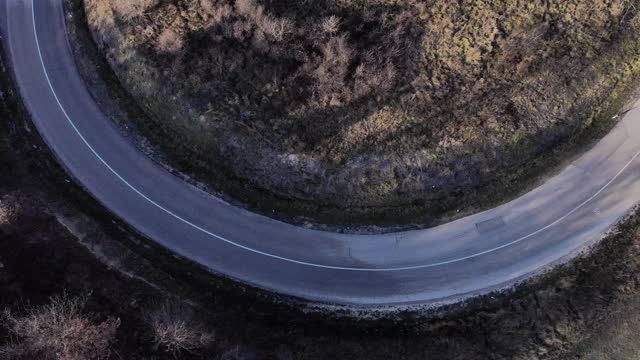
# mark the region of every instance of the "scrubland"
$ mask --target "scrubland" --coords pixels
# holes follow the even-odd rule
[[[310,219],[355,223],[407,221],[427,223],[458,210],[477,209],[505,199],[531,185],[533,181],[606,132],[640,70],[640,21],[636,16],[636,0],[469,1],[329,0],[304,1],[292,0],[85,0],[86,19],[93,37],[126,92],[137,101],[145,115],[132,117],[131,123],[170,159],[171,164],[239,200],[266,212],[279,210]]]

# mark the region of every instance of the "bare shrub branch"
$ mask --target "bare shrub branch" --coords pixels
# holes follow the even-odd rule
[[[339,30],[340,23],[340,19],[338,17],[334,16],[330,16],[322,20],[319,27],[320,27],[321,32],[325,33],[326,34],[332,35],[338,32]]]
[[[17,340],[14,344],[0,349],[0,354],[17,358],[35,358],[65,360],[97,360],[109,358],[110,352],[110,347],[115,340],[116,331],[120,323],[118,319],[110,318],[96,325],[82,312],[86,302],[86,297],[70,297],[65,295],[52,298],[50,304],[34,309],[30,309],[25,316],[19,316],[7,309],[3,312],[4,324]]]
[[[202,322],[196,319],[192,310],[181,304],[176,302],[167,302],[148,314],[148,318],[156,348],[159,348],[176,356],[183,352],[194,352],[204,348],[210,344],[213,340],[213,333],[206,330]]]

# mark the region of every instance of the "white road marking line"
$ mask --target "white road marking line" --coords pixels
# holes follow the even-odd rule
[[[414,270],[441,266],[459,262],[491,253],[511,246],[523,241],[544,231],[556,225],[577,211],[585,205],[590,202],[607,188],[621,175],[640,154],[640,151],[636,153],[628,163],[608,182],[596,193],[566,214],[550,224],[530,234],[517,239],[511,242],[471,255],[441,262],[429,264],[394,268],[363,268],[334,266],[311,263],[288,258],[268,253],[245,246],[224,238],[190,222],[160,205],[148,197],[128,182],[109,165],[94,149],[87,141],[71,119],[62,105],[53,87],[47,72],[43,59],[38,38],[35,17],[35,0],[32,0],[32,17],[35,41],[42,68],[51,91],[54,96],[59,107],[74,130],[80,138],[95,156],[119,179],[128,187],[144,199],[161,210],[178,220],[206,234],[232,245],[251,252],[276,259],[301,265],[325,269],[368,272],[382,272]]]

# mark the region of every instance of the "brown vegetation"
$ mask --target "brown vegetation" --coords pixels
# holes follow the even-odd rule
[[[25,315],[17,315],[6,308],[2,318],[3,323],[18,340],[12,344],[0,347],[0,357],[7,359],[76,360],[93,360],[108,359],[110,355],[110,347],[115,338],[116,331],[120,323],[118,319],[109,319],[95,324],[83,311],[86,299],[63,296],[52,298],[50,303],[39,308],[29,309]]]
[[[0,308],[21,303],[48,304],[48,298],[66,288],[81,293],[91,292],[86,309],[99,314],[99,319],[114,317],[122,319],[110,359],[173,359],[172,355],[157,351],[150,345],[148,320],[140,312],[166,296],[167,292],[194,299],[203,307],[196,314],[211,329],[216,329],[216,347],[203,354],[182,354],[180,359],[308,359],[312,360],[341,359],[391,360],[396,359],[567,359],[566,352],[576,342],[590,341],[589,336],[600,336],[597,328],[616,313],[629,313],[631,309],[620,306],[620,299],[637,299],[640,292],[640,216],[631,217],[590,255],[517,291],[510,296],[488,296],[471,303],[466,310],[453,308],[449,315],[423,319],[401,314],[398,322],[350,321],[344,318],[330,319],[266,300],[260,292],[257,296],[251,289],[228,286],[229,282],[211,279],[209,273],[178,263],[174,257],[156,249],[112,221],[92,199],[65,182],[66,176],[36,136],[7,81],[0,51],[0,89],[4,95],[0,102],[0,168],[12,170],[0,173],[0,205],[10,213],[7,223],[0,224]],[[78,223],[81,236],[77,239],[52,213]],[[0,326],[0,346],[6,346],[11,340],[4,326]],[[23,317],[24,307],[16,306],[11,314],[18,319]],[[101,248],[104,256],[94,257],[88,249]],[[114,268],[114,264],[126,266],[122,274]],[[625,328],[624,320],[611,325]],[[608,348],[603,348],[607,355],[613,356]]]
[[[124,19],[128,19],[143,15],[146,10],[153,5],[155,5],[159,2],[156,0],[115,0],[111,3],[113,4],[113,9],[117,15]]]
[[[180,168],[197,174],[219,188],[226,188],[221,173],[284,199],[319,204],[345,213],[353,209],[386,209],[387,214],[414,206],[424,215],[424,209],[452,210],[461,204],[453,199],[482,191],[482,186],[502,179],[511,186],[530,163],[586,133],[612,125],[606,116],[640,69],[638,32],[640,28],[633,0],[592,1],[566,0],[522,2],[474,1],[321,0],[312,2],[261,0],[171,0],[147,7],[145,11],[122,14],[116,0],[85,0],[89,25],[121,82],[151,116],[138,120],[139,129],[175,159]]]
[[[148,315],[148,319],[153,335],[153,340],[157,348],[160,348],[176,356],[184,352],[194,352],[207,347],[213,340],[213,334],[207,331],[203,323],[196,319],[193,309],[189,308],[177,301],[164,303]]]

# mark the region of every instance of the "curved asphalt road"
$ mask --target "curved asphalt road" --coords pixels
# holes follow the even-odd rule
[[[640,150],[640,110],[631,111],[609,135],[590,151],[562,172],[534,191],[505,205],[431,229],[373,236],[333,234],[291,226],[229,205],[181,181],[150,160],[123,137],[112,121],[104,115],[92,99],[78,73],[67,41],[61,0],[1,0],[0,11],[5,46],[9,51],[13,72],[25,104],[39,132],[69,173],[107,208],[154,241],[218,273],[261,288],[320,302],[365,305],[390,305],[448,301],[508,285],[567,257],[597,240],[640,200],[640,160],[636,160]]]

